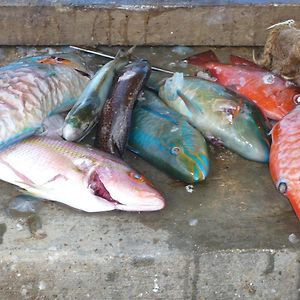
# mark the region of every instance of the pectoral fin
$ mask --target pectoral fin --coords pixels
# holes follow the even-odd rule
[[[197,107],[179,90],[177,90],[177,94],[182,100],[189,111],[193,114],[203,113],[203,112],[200,107]]]

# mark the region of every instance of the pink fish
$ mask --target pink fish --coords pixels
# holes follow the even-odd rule
[[[0,153],[0,179],[21,187],[34,196],[63,203],[72,207],[88,212],[110,211],[116,209],[130,211],[153,211],[162,209],[164,205],[164,199],[152,186],[146,178],[131,168],[122,161],[106,153],[84,146],[62,140],[46,137],[31,137],[21,142],[11,146]]]

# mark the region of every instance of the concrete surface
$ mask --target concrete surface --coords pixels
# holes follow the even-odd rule
[[[97,1],[93,0],[85,1],[81,0],[39,1],[26,0],[12,1],[1,0],[0,5],[0,45],[66,45],[70,44],[93,45],[103,44],[116,45],[174,45],[178,44],[195,45],[251,46],[263,45],[267,36],[266,28],[275,23],[292,18],[297,19],[300,13],[300,4],[298,0],[288,1],[283,0],[271,1],[266,0],[260,1],[237,0],[229,1],[220,0],[208,1],[193,0],[187,1],[177,1],[173,0],[161,1],[142,0],[118,1]]]
[[[0,181],[0,299],[154,299],[190,299],[194,300],[215,299],[299,299],[300,283],[300,225],[287,200],[275,191],[267,166],[245,160],[226,150],[209,149],[212,162],[211,172],[207,181],[196,186],[191,194],[187,192],[184,185],[169,178],[132,154],[127,153],[126,160],[129,164],[145,174],[164,195],[167,200],[167,207],[160,212],[144,213],[113,212],[94,214],[87,214],[59,204],[48,202],[41,203],[40,211],[35,215],[13,214],[7,210],[10,201],[18,192],[15,187]],[[137,49],[137,54],[149,57],[153,62],[174,68],[179,66],[173,63],[178,56],[168,48]],[[22,54],[23,55],[55,50],[43,49],[10,48],[1,50],[2,64]],[[243,48],[221,48],[216,51],[223,59],[229,52],[250,57],[252,50]],[[117,50],[106,48],[113,53]]]

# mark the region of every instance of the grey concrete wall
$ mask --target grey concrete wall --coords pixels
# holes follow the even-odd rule
[[[274,23],[292,18],[296,19],[300,14],[300,1],[279,1],[275,2],[266,0],[254,5],[249,1],[213,1],[210,6],[207,1],[164,1],[160,3],[156,1],[117,1],[111,2],[101,1],[0,1],[0,45],[65,45],[69,44],[94,45],[101,44],[124,45],[134,44],[141,45],[174,45],[178,44],[195,45],[253,46],[263,45],[267,33],[265,29]]]

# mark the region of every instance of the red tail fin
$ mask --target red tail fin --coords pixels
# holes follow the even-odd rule
[[[260,69],[262,68],[256,64],[255,63],[248,60],[244,58],[238,56],[232,55],[230,55],[230,60],[231,64],[241,66],[247,66],[254,67]]]
[[[215,54],[212,50],[208,50],[210,51],[203,52],[187,58],[188,63],[194,65],[201,67],[205,67],[205,64],[209,62],[219,62],[219,60]]]

